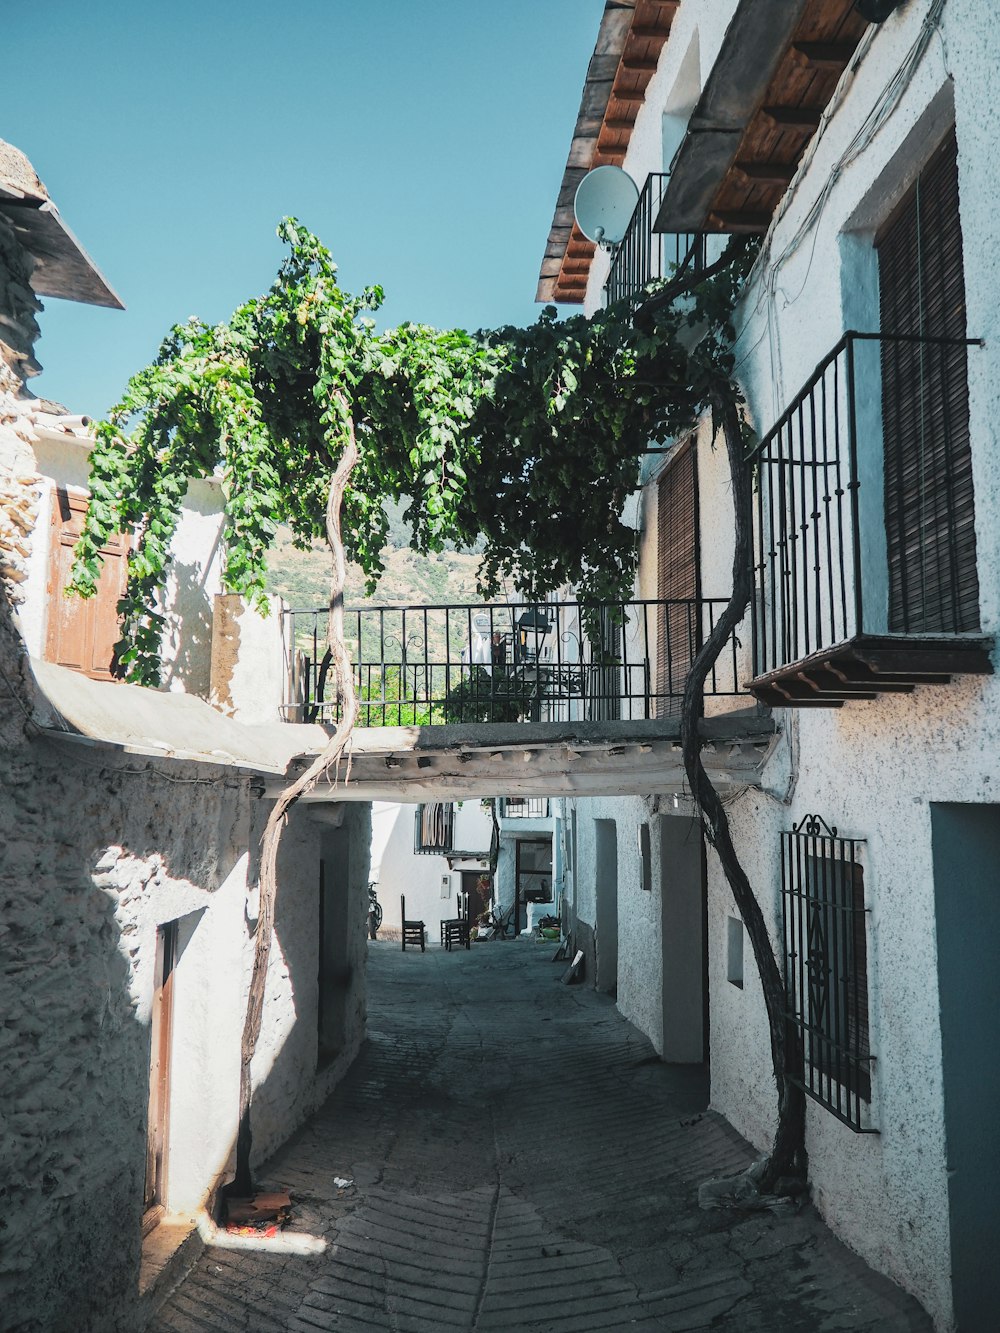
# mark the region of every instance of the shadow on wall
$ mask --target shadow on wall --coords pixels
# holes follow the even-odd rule
[[[182,689],[207,700],[210,693],[214,598],[205,590],[206,574],[200,565],[174,561],[171,566],[172,605],[167,617],[166,632],[171,660],[163,671],[163,686],[168,689]]]
[[[252,943],[246,893],[248,849],[255,850],[266,806],[252,802],[248,780],[229,770],[94,751],[24,734],[30,683],[0,711],[0,1007],[0,1084],[3,1100],[0,1137],[0,1328],[31,1333],[65,1329],[133,1333],[136,1320],[150,1078],[150,1020],[159,927],[176,922],[177,965],[172,1052],[177,1065],[177,1094],[172,1101],[166,1188],[208,1189],[233,1158],[238,1092],[239,1048]],[[364,854],[333,874],[335,889],[346,897],[344,971],[350,975],[343,1059],[326,1067],[318,1083],[319,865],[324,832],[305,811],[294,811],[280,855],[276,937],[268,979],[262,1056],[256,1067],[255,1163],[268,1154],[314,1109],[353,1056],[361,1035],[368,840],[367,805],[348,815]],[[13,691],[22,679],[23,646],[11,623],[6,598],[0,595],[0,680]]]
[[[189,766],[171,766],[171,781],[107,760],[68,762],[64,746],[38,740],[15,758],[4,755],[2,823],[10,838],[2,882],[2,1072],[5,1116],[0,1126],[0,1154],[5,1162],[0,1219],[0,1327],[47,1330],[89,1327],[131,1333],[135,1326],[146,1161],[150,1047],[149,1012],[158,923],[177,920],[178,946],[172,1051],[176,1086],[167,1173],[195,1175],[206,1189],[233,1162],[243,1001],[251,944],[242,869],[250,832],[246,789],[228,773],[209,785]],[[271,1153],[321,1101],[357,1051],[363,1007],[363,966],[344,961],[346,1026],[354,1024],[341,1061],[327,1065],[318,1084],[319,832],[304,814],[282,849],[276,924],[254,1103],[255,1163]],[[364,953],[364,863],[341,887],[354,921],[355,953]]]

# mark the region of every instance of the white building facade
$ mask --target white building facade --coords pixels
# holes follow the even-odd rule
[[[1000,1289],[990,1254],[1000,1232],[996,1203],[1000,1154],[995,1112],[1000,1076],[988,1025],[998,1000],[999,900],[992,889],[1000,831],[1000,697],[990,658],[1000,615],[996,327],[1000,285],[997,138],[1000,44],[995,12],[970,0],[918,0],[881,8],[872,24],[850,4],[799,3],[770,18],[735,0],[683,1],[662,28],[656,61],[629,129],[595,138],[592,162],[618,161],[640,187],[657,172],[662,232],[758,232],[763,244],[737,312],[736,375],[762,448],[755,462],[755,610],[741,629],[741,682],[774,709],[782,734],[761,786],[727,802],[736,846],[767,919],[803,1041],[809,1171],[815,1204],[845,1242],[919,1298],[941,1330],[992,1328],[1000,1318]],[[712,1104],[760,1149],[768,1147],[777,1114],[764,1005],[748,943],[714,852],[704,849],[684,786],[644,798],[567,802],[568,886],[580,938],[594,934],[594,979],[669,1059],[698,1060],[710,1048]],[[733,523],[724,452],[704,422],[691,438],[643,464],[641,595],[678,596],[675,538],[686,533],[701,598],[729,596]],[[591,260],[585,290],[558,264],[579,240],[571,236],[543,274],[543,295],[601,306],[610,263],[603,252]],[[630,53],[629,25],[650,18],[638,0],[620,35],[618,55]],[[682,514],[686,468],[695,475],[693,518]],[[706,699],[706,712],[752,704],[744,698]]]
[[[127,537],[109,544],[97,598],[85,603],[62,593],[84,511],[90,443],[86,421],[30,394],[40,294],[116,306],[118,299],[63,225],[27,158],[0,145],[0,691],[0,1006],[2,1010],[0,1154],[7,1211],[0,1269],[4,1327],[133,1330],[143,1327],[179,1247],[212,1232],[220,1187],[232,1179],[239,1114],[241,1044],[258,921],[259,846],[268,811],[265,779],[279,784],[292,754],[326,740],[320,728],[283,726],[282,618],[249,616],[220,592],[221,492],[214,480],[191,486],[173,547],[174,567],[167,593],[164,689],[152,692],[111,679]],[[326,804],[292,811],[279,851],[277,901],[260,1036],[251,1069],[255,1170],[329,1093],[359,1049],[364,1027],[364,930],[371,826],[369,806]]]

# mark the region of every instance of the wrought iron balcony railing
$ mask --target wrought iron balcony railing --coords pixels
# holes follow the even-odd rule
[[[577,602],[375,607],[346,610],[345,624],[360,704],[359,726],[377,726],[655,718],[676,715],[692,660],[726,604],[726,599],[690,599],[667,602],[637,601],[594,606]],[[327,610],[287,611],[286,640],[295,646],[295,683],[286,712],[290,718],[333,722],[339,718],[340,703],[326,642]],[[706,683],[706,694],[731,697],[740,693],[740,642],[734,634]]]
[[[697,271],[705,265],[705,235],[695,233],[654,233],[653,224],[659,212],[670,173],[651,173],[644,184],[624,238],[615,250],[605,286],[607,304],[638,295],[651,281],[678,276],[690,267]]]
[[[988,643],[979,634],[966,383],[966,350],[975,340],[848,332],[830,352],[755,451],[755,593],[752,607],[753,693],[766,703],[838,705],[853,697],[873,697],[880,691],[907,692],[917,683],[945,680],[954,672],[989,672]]]
[[[550,802],[548,797],[506,797],[501,799],[499,816],[504,819],[544,819],[550,817]]]

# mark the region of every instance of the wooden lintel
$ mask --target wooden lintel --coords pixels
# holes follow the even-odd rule
[[[854,43],[824,42],[810,42],[805,41],[794,43],[791,48],[793,55],[804,63],[816,68],[837,70],[841,70],[847,66],[856,48]]]
[[[734,164],[733,169],[751,183],[787,187],[795,172],[796,166],[792,164],[783,164],[775,162],[738,162]]]
[[[783,129],[788,129],[811,133],[818,127],[822,116],[822,108],[771,106],[762,108],[763,112],[774,124]]]

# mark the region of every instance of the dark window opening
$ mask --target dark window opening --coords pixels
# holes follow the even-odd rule
[[[967,333],[956,136],[953,131],[917,178],[915,187],[878,236],[881,332],[905,336],[902,340],[884,340],[881,346],[886,529],[889,571],[889,630],[900,633],[965,633],[980,629],[968,396],[967,347],[960,341]]]
[[[858,858],[858,841],[840,838],[817,817],[808,816],[791,832],[782,835],[782,893],[785,969],[790,1021],[796,1038],[798,1079],[805,1092],[858,1132],[868,1129],[862,1105],[871,1101],[867,942],[863,868]]]

